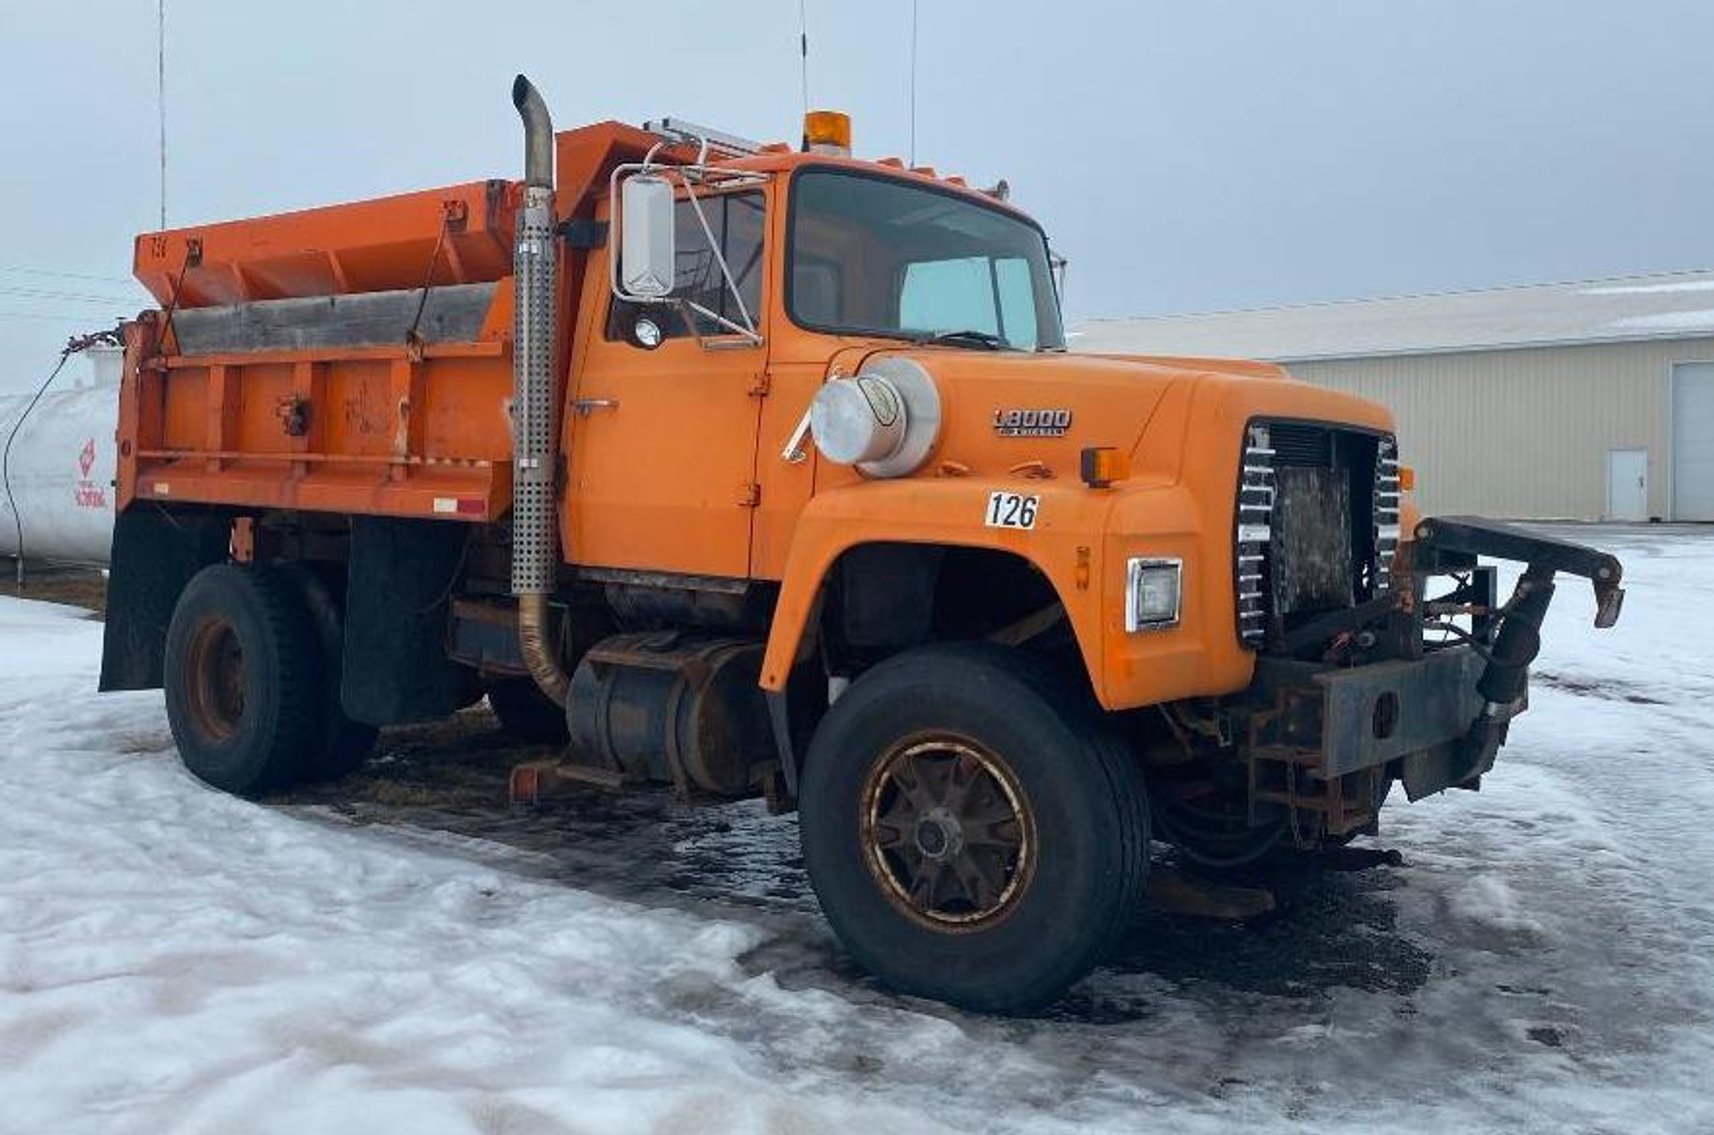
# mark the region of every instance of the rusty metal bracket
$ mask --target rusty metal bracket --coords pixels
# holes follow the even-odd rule
[[[1419,569],[1442,570],[1437,563],[1448,555],[1454,557],[1485,556],[1528,564],[1531,571],[1546,573],[1549,582],[1554,571],[1591,579],[1597,607],[1595,624],[1599,629],[1613,626],[1620,616],[1624,597],[1622,564],[1615,556],[1584,545],[1543,536],[1514,525],[1472,517],[1424,518],[1415,528],[1415,549]]]
[[[633,783],[617,771],[573,764],[557,759],[542,759],[518,764],[511,771],[509,779],[509,799],[513,806],[530,807],[538,805],[545,798],[577,786],[616,791]]]
[[[279,397],[276,406],[276,416],[280,418],[285,435],[293,438],[306,436],[309,430],[312,405],[309,399],[297,394],[286,394]]]
[[[240,516],[233,519],[230,540],[230,555],[235,563],[246,564],[252,563],[255,558],[255,533],[254,518],[247,516]]]

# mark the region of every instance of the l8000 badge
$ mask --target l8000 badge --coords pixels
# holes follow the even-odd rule
[[[994,428],[997,435],[1004,437],[1060,437],[1066,434],[1072,422],[1072,413],[1070,409],[1041,408],[1037,409],[999,409],[994,412]]]

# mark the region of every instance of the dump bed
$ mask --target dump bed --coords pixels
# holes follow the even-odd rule
[[[511,246],[518,196],[514,183],[489,180],[265,217],[143,234],[135,241],[134,274],[160,305],[182,310],[297,297],[315,297],[494,281],[511,272]]]
[[[122,402],[121,438],[136,437],[134,480],[121,491],[150,499],[372,513],[487,517],[507,492],[510,299],[504,300],[517,192],[510,182],[485,181],[299,212],[142,235],[135,244],[135,275],[162,305],[162,313],[133,327],[127,351],[144,363],[135,376],[139,399]]]
[[[119,508],[141,499],[487,521],[505,509],[510,496],[512,245],[522,191],[516,181],[479,181],[290,213],[142,234],[134,245],[134,274],[162,307],[127,327],[127,362],[120,412]],[[603,123],[556,135],[557,216],[587,215],[614,162],[639,158],[658,138],[622,124]],[[562,248],[562,297],[577,304],[582,252]]]

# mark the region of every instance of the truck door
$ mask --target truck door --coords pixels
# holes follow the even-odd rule
[[[594,256],[584,291],[590,311],[582,321],[570,409],[568,482],[562,511],[574,564],[740,578],[749,574],[760,388],[767,366],[766,350],[677,305],[637,305],[614,300],[607,288],[604,262]],[[766,196],[759,188],[698,196],[752,319],[761,320]],[[685,296],[739,324],[742,320],[694,212],[681,200],[675,220],[678,254],[675,296]],[[640,345],[653,336],[637,333],[640,320],[659,330],[659,346]]]

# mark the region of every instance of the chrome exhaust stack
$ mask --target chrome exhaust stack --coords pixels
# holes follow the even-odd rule
[[[523,207],[517,219],[514,252],[514,279],[513,396],[514,435],[511,593],[517,598],[519,645],[524,660],[538,686],[559,705],[566,702],[569,683],[552,640],[548,600],[554,590],[559,558],[555,527],[554,475],[555,461],[553,352],[556,337],[555,316],[556,281],[553,193],[553,135],[550,115],[542,96],[523,74],[516,77],[511,94],[525,129],[525,186]]]

